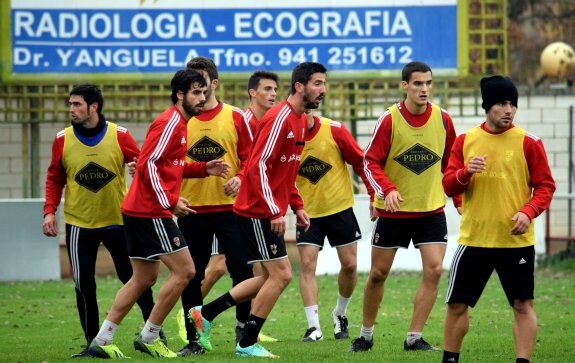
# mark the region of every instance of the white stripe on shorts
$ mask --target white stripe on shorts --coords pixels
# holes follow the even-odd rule
[[[211,255],[216,255],[220,254],[219,251],[219,242],[216,236],[214,234],[213,238],[212,245]]]
[[[171,244],[170,244],[168,235],[164,225],[161,219],[159,218],[154,218],[152,220],[162,248],[166,253],[172,252]]]
[[[257,244],[258,250],[260,252],[262,259],[266,260],[270,260],[269,255],[267,248],[263,230],[262,228],[260,219],[252,218],[251,219],[253,223],[254,232]]]
[[[448,277],[448,287],[446,297],[446,304],[450,298],[452,293],[456,275],[456,271],[462,255],[464,253],[467,246],[461,245],[459,243],[453,257]]]

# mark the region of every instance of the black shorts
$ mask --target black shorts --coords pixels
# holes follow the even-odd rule
[[[496,271],[509,303],[512,307],[515,300],[526,301],[534,298],[534,270],[535,250],[534,246],[518,248],[487,248],[458,245],[452,261],[449,276],[446,303],[462,303],[474,307],[481,295],[493,271]]]
[[[296,239],[297,245],[311,245],[319,247],[320,251],[323,249],[324,241],[326,237],[332,247],[339,247],[355,243],[361,238],[361,232],[355,215],[352,208],[350,208],[335,214],[327,216],[315,218],[311,218],[311,222],[308,231],[304,231],[304,227],[297,227],[296,234]]]
[[[172,218],[142,218],[130,216],[123,214],[124,227],[129,256],[134,259],[142,259],[152,261],[159,261],[159,256],[173,253],[183,249],[187,249],[187,244],[180,230]]]
[[[445,213],[440,213],[413,218],[378,218],[372,241],[372,247],[393,249],[402,248],[408,249],[411,240],[415,248],[419,248],[420,245],[429,244],[447,244],[447,229]]]
[[[284,238],[271,231],[271,223],[269,219],[250,218],[244,217],[236,214],[236,216],[242,239],[245,243],[247,262],[251,264],[256,262],[277,260],[287,257],[287,253]]]

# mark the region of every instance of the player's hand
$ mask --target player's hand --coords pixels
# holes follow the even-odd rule
[[[220,159],[216,159],[218,160],[212,160],[207,162],[206,165],[206,170],[208,174],[209,175],[222,177],[222,178],[226,177],[231,167],[228,163]]]
[[[374,206],[373,203],[370,202],[369,207],[369,213],[371,222],[376,220],[378,216],[377,214],[377,210]]]
[[[237,196],[238,193],[241,185],[241,180],[238,176],[234,176],[224,184],[224,192],[226,196]]]
[[[468,174],[480,173],[486,170],[486,163],[487,155],[482,155],[484,156],[475,156],[471,158],[468,162],[467,166],[467,170]]]
[[[456,207],[456,209],[459,215],[462,215],[462,207]]]
[[[177,203],[172,212],[177,217],[182,217],[186,216],[190,214],[196,214],[197,212],[189,207],[189,201],[182,197],[179,197],[179,199]]]
[[[286,228],[284,216],[280,216],[270,221],[271,223],[271,231],[279,236],[283,236],[285,232]]]
[[[296,226],[301,227],[303,227],[305,232],[307,232],[310,226],[310,219],[308,214],[307,213],[304,209],[300,209],[295,212],[296,216]]]
[[[128,172],[131,177],[134,177],[136,169],[137,162],[137,158],[134,157],[133,161],[129,162],[126,164],[128,168]]]
[[[400,210],[400,204],[403,200],[400,194],[397,190],[396,190],[389,192],[385,197],[385,209],[392,213],[394,213]]]
[[[45,215],[43,225],[43,231],[44,235],[51,237],[53,237],[57,236],[58,232],[55,214],[51,213],[49,213]]]
[[[531,222],[528,216],[525,214],[521,212],[517,212],[512,218],[512,219],[515,223],[511,231],[512,235],[517,235],[524,234],[527,230]]]

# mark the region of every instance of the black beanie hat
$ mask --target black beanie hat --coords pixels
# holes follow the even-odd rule
[[[518,99],[518,90],[510,78],[499,75],[494,75],[496,76],[485,77],[481,79],[480,83],[482,99],[483,99],[482,108],[487,112],[494,104],[505,101],[510,101],[513,105],[517,107]]]

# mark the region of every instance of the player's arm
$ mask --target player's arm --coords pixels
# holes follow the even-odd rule
[[[62,163],[62,159],[64,142],[64,133],[60,132],[55,138],[52,145],[52,153],[50,162],[47,173],[45,191],[45,201],[43,211],[44,216],[43,227],[43,233],[48,236],[56,236],[58,231],[55,215],[57,209],[60,203],[64,187],[66,183],[66,172]]]
[[[294,213],[298,210],[300,209],[304,209],[304,201],[300,194],[298,189],[295,183],[294,184],[291,191],[290,197],[289,204]]]
[[[523,147],[530,175],[530,181],[533,191],[531,199],[520,211],[524,213],[531,219],[535,218],[548,208],[552,200],[556,187],[549,165],[543,143],[540,138],[535,138],[528,134],[525,138]]]
[[[364,172],[367,179],[375,192],[379,197],[384,199],[386,195],[393,191],[397,191],[397,187],[392,182],[384,172],[384,166],[388,157],[391,145],[391,134],[392,126],[390,113],[386,111],[380,118],[376,124],[372,137],[364,153]]]
[[[151,185],[154,196],[162,207],[168,210],[172,210],[178,205],[179,199],[179,195],[172,194],[166,186],[160,173],[162,160],[166,157],[166,153],[174,142],[174,127],[170,127],[170,123],[174,121],[168,122],[154,122],[150,127],[137,162],[136,171],[148,185]],[[166,140],[166,142],[157,142],[160,140]],[[180,140],[175,141],[179,144]]]
[[[243,113],[241,110],[234,108],[233,114],[234,122],[238,136],[237,150],[237,154],[240,161],[240,169],[236,175],[241,179],[244,175],[247,162],[252,146],[253,140],[253,134],[249,124],[245,118]]]
[[[238,136],[238,140],[236,148],[237,154],[240,161],[240,168],[238,172],[224,184],[224,194],[228,196],[236,196],[239,191],[247,163],[253,140],[252,128],[251,128],[247,119],[245,118],[243,113],[240,109],[234,108],[232,115],[233,115],[234,123]]]
[[[447,167],[444,172],[442,182],[445,194],[451,197],[462,194],[467,188],[472,175],[468,170],[468,166],[464,164],[463,151],[463,147],[465,139],[465,133],[456,138],[450,153]]]
[[[275,120],[276,119],[261,123],[261,129],[258,137],[255,141],[252,151],[252,158],[257,161],[256,167],[259,184],[258,191],[258,198],[262,198],[269,211],[270,227],[271,231],[279,235],[284,235],[286,228],[285,219],[282,214],[275,196],[272,191],[271,185],[269,179],[272,176],[269,172],[273,166],[273,161],[280,157],[281,140],[285,139],[286,135],[285,130],[275,133],[271,132],[274,124],[279,121]],[[283,175],[279,173],[273,176],[276,177]]]
[[[444,123],[446,130],[446,139],[444,153],[442,159],[441,171],[444,173],[448,165],[451,152],[452,148],[457,136],[455,130],[453,122],[450,115],[445,111],[442,110],[442,115]],[[458,194],[451,197],[454,205],[458,210],[459,213],[461,213],[462,199],[462,194]]]
[[[137,143],[133,137],[126,128],[119,126],[118,125],[117,130],[118,141],[122,152],[124,157],[124,163],[127,164],[136,160],[140,153],[140,149]]]
[[[194,162],[186,162],[184,166],[184,170],[183,175],[184,178],[203,178],[208,176],[207,168],[206,166],[207,162],[192,161]]]
[[[203,178],[209,176],[216,176],[224,178],[228,174],[231,167],[228,163],[220,159],[217,159],[206,162],[186,162],[184,168],[184,178]]]
[[[254,141],[253,146],[251,151],[250,162],[252,176],[250,176],[250,182],[258,181],[249,186],[257,191],[257,198],[263,201],[272,219],[276,217],[281,217],[281,211],[273,194],[269,180],[270,176],[269,171],[273,166],[273,161],[280,157],[282,140],[287,136],[287,132],[283,129],[278,132],[272,132],[273,127],[278,121],[274,118],[264,118],[260,124],[258,136]]]
[[[351,134],[344,125],[340,123],[341,127],[336,124],[331,126],[332,130],[332,134],[337,145],[345,162],[351,165],[356,175],[360,177],[366,187],[368,193],[373,201],[374,191],[365,174],[363,158],[363,152]]]
[[[299,189],[297,187],[295,183],[294,184],[290,196],[289,204],[293,211],[296,216],[296,226],[303,227],[306,232],[310,225],[310,218],[304,208],[304,202],[299,193]]]

